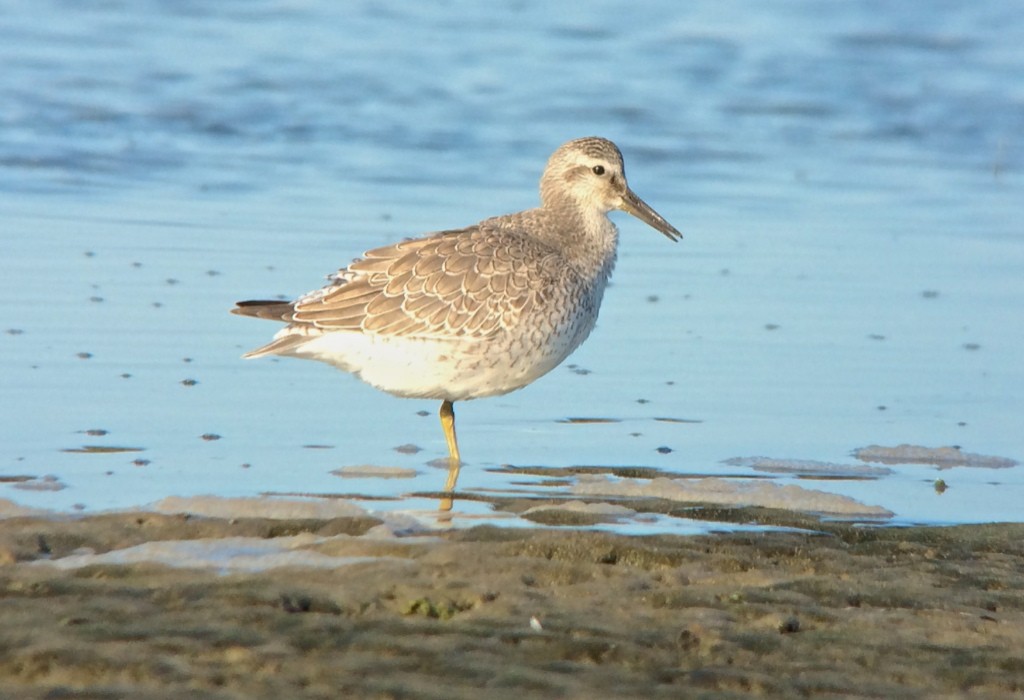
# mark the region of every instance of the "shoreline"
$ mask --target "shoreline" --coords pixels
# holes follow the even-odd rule
[[[504,529],[487,526],[402,537],[382,533],[378,519],[362,517],[270,519],[124,513],[56,520],[29,516],[0,519],[0,694],[20,698],[93,697],[325,698],[330,697],[474,698],[691,697],[789,696],[882,697],[1004,696],[1024,691],[1024,599],[1024,524],[1000,524],[941,527],[877,528],[818,522],[814,532],[781,531],[636,537],[572,529]],[[174,568],[149,560],[87,563],[69,569],[44,563],[145,547],[179,556],[181,545],[220,545],[251,553],[253,544],[280,546],[304,565],[269,568]]]

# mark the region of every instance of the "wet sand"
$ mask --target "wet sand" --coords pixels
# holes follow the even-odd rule
[[[729,533],[694,537],[628,537],[567,528],[520,530],[486,527],[401,538],[364,535],[379,523],[371,518],[316,520],[228,519],[134,513],[61,520],[17,516],[0,521],[0,694],[5,698],[464,698],[891,697],[1009,697],[1024,691],[1024,524],[898,529],[817,523],[817,532]],[[152,563],[96,564],[68,570],[34,562],[161,541],[249,537],[260,538],[308,537],[308,550],[332,557],[374,557],[334,568],[278,568],[259,572],[182,569]]]

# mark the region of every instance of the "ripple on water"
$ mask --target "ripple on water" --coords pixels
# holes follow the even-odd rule
[[[655,0],[623,24],[611,4],[554,14],[543,3],[478,13],[425,4],[408,13],[317,1],[278,6],[139,4],[61,5],[63,23],[41,22],[34,3],[11,4],[0,27],[0,88],[5,94],[0,189],[16,195],[0,201],[2,278],[0,489],[22,509],[99,510],[157,502],[167,496],[293,494],[392,513],[407,509],[437,527],[446,462],[431,406],[376,395],[353,379],[293,362],[267,372],[237,359],[260,334],[226,315],[232,301],[258,292],[289,299],[366,249],[423,231],[463,225],[532,204],[541,161],[558,142],[592,132],[614,138],[631,164],[631,181],[687,235],[679,250],[665,251],[622,218],[621,254],[596,333],[566,366],[523,392],[467,405],[459,419],[467,460],[449,522],[530,525],[540,519],[634,532],[685,531],[693,522],[695,487],[705,479],[727,498],[791,508],[814,507],[807,480],[838,498],[893,511],[892,523],[1020,520],[1024,376],[1020,371],[1022,149],[1018,84],[1024,63],[1017,44],[1024,17],[991,0],[923,14],[907,3],[751,6],[724,24],[718,6]],[[719,505],[719,516],[732,522],[752,516],[739,505]],[[944,470],[942,481],[923,476],[919,467]],[[185,34],[194,40],[189,53],[175,50]]]

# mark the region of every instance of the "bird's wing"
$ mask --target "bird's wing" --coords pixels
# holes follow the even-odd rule
[[[549,289],[559,275],[558,255],[541,244],[503,228],[480,225],[371,250],[335,276],[335,282],[295,301],[291,322],[326,331],[350,330],[387,336],[438,338],[485,338],[513,325],[515,320],[546,300],[545,289]]]

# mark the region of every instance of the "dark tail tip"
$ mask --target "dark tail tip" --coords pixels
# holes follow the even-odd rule
[[[239,315],[278,321],[289,321],[293,310],[293,302],[274,300],[247,300],[237,302],[231,313]]]

